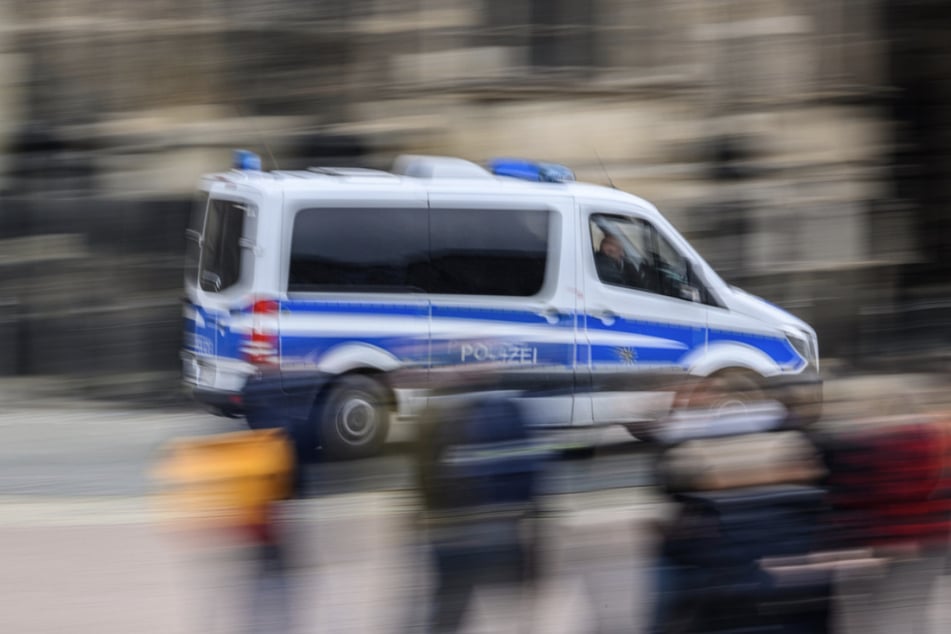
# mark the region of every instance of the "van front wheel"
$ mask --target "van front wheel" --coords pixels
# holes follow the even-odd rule
[[[740,371],[723,371],[701,380],[694,388],[688,400],[688,406],[692,408],[701,408],[717,411],[732,408],[744,411],[751,405],[762,401],[765,396],[758,383],[751,374]]]
[[[329,388],[320,411],[320,440],[323,451],[328,457],[336,459],[353,459],[371,456],[380,452],[387,436],[389,425],[389,412],[386,391],[378,382],[369,377],[361,375],[349,375],[340,378]]]

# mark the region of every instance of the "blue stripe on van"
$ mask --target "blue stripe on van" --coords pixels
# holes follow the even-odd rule
[[[432,303],[432,318],[459,319],[471,319],[498,322],[549,325],[545,316],[534,312],[516,309],[507,309],[472,307],[441,305],[437,303]],[[575,317],[574,313],[559,315],[557,326],[573,326]]]
[[[374,303],[355,301],[288,300],[282,303],[282,310],[295,314],[339,315],[344,320],[348,315],[371,316],[406,316],[426,319],[430,311],[434,320],[458,319],[543,326],[568,331],[573,329],[578,318],[585,317],[589,331],[595,338],[599,333],[618,335],[642,335],[678,343],[677,347],[593,343],[590,349],[585,345],[532,342],[529,335],[521,342],[537,350],[532,360],[538,363],[565,365],[633,364],[641,363],[679,365],[687,354],[704,345],[703,327],[619,319],[609,327],[591,315],[571,314],[561,315],[557,323],[549,324],[543,316],[531,311],[432,304],[431,308],[425,301],[401,303]],[[303,333],[282,337],[282,356],[293,357],[318,356],[335,345],[346,342],[363,342],[390,352],[403,361],[419,362],[426,347],[408,345],[410,335],[355,336],[351,335],[328,336],[315,327],[313,333]],[[806,363],[785,338],[722,330],[709,330],[705,339],[709,342],[736,342],[760,350],[783,368],[794,371],[801,369]],[[239,336],[229,331],[226,335],[218,338],[217,356],[239,358]],[[432,352],[435,362],[446,356],[446,350],[438,348],[441,342],[433,342]]]
[[[788,341],[784,338],[712,329],[707,332],[710,345],[717,342],[734,342],[744,344],[759,350],[767,355],[782,368],[797,371],[803,368],[807,362],[799,355]]]
[[[349,336],[340,336],[336,337],[304,335],[284,336],[281,342],[282,356],[286,358],[308,359],[315,360],[334,347],[340,344],[358,342],[376,347],[388,352],[401,361],[407,363],[418,363],[425,362],[429,355],[429,345],[414,345],[412,338],[405,336],[355,337]]]
[[[217,335],[217,345],[216,356],[231,359],[241,359],[242,355],[240,350],[241,340],[240,335],[228,329],[225,333]]]
[[[663,349],[657,348],[626,346],[600,345],[592,345],[590,353],[592,365],[628,365],[633,367],[640,363],[646,363],[670,365],[680,365],[681,361],[691,350]]]
[[[639,363],[646,363],[668,365],[681,365],[684,357],[691,352],[704,345],[703,327],[617,318],[610,326],[606,325],[598,318],[587,315],[588,332],[591,339],[591,365],[607,364],[612,365],[635,365]],[[605,334],[617,336],[622,340],[616,343],[604,344],[598,342],[598,336]],[[649,337],[658,340],[653,343],[635,341],[636,336]],[[622,341],[625,336],[631,336],[632,340],[629,344]]]
[[[695,326],[626,319],[618,317],[610,326],[604,324],[597,316],[586,315],[588,330],[592,332],[601,332],[639,334],[679,342],[691,346],[697,336],[705,329],[701,326]]]
[[[282,310],[296,314],[316,313],[321,314],[347,314],[393,316],[424,316],[428,314],[428,303],[424,300],[402,303],[370,303],[358,301],[338,301],[288,300],[281,303]]]

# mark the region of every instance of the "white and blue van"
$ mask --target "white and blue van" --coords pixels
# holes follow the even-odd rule
[[[411,418],[425,402],[426,386],[396,386],[387,378],[403,366],[434,370],[441,364],[485,363],[537,372],[553,387],[532,400],[553,426],[577,427],[623,423],[636,434],[640,424],[668,414],[683,380],[734,380],[745,386],[782,387],[787,407],[818,403],[821,397],[817,340],[813,328],[781,309],[725,283],[651,203],[618,190],[574,182],[571,172],[557,165],[498,159],[485,167],[458,158],[401,156],[391,172],[349,168],[315,168],[305,171],[262,171],[255,155],[236,152],[236,169],[202,179],[200,201],[188,232],[185,309],[184,381],[196,397],[221,413],[241,415],[245,383],[262,372],[298,379],[311,371],[324,377],[310,415],[324,448],[338,456],[369,456],[382,447],[391,419]],[[604,271],[604,240],[620,247],[627,278]]]

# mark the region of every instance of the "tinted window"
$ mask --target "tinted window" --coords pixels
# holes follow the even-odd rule
[[[201,252],[201,268],[200,283],[203,290],[213,292],[224,290],[232,286],[240,279],[241,269],[241,249],[240,242],[243,232],[245,213],[244,207],[232,202],[216,200],[212,201],[208,209]]]
[[[432,210],[430,228],[432,270],[431,291],[435,293],[511,296],[531,296],[538,293],[544,282],[548,248],[549,213],[544,210]]]
[[[683,280],[684,282],[688,281],[689,275],[689,270],[687,261],[667,239],[655,230],[654,232],[656,249],[655,257],[657,268],[665,271],[675,279]]]
[[[619,216],[596,214],[591,217],[590,225],[596,270],[602,282],[606,284],[631,288],[691,301],[709,301],[707,292],[701,281],[694,276],[688,262],[670,242],[651,225],[641,220]],[[605,246],[611,240],[617,246],[613,251]]]
[[[423,209],[305,209],[298,213],[294,221],[289,278],[289,291],[332,290],[359,292],[375,290],[396,292],[423,291],[427,287],[428,264],[427,211]]]

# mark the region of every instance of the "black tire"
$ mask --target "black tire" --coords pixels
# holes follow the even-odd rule
[[[637,423],[639,424],[625,424],[624,426],[631,437],[641,442],[650,443],[655,441],[656,439],[653,432],[648,425]]]
[[[561,449],[559,453],[561,460],[587,460],[595,458],[597,447],[593,445],[582,445],[580,446],[571,447]]]
[[[369,457],[380,453],[388,433],[390,411],[387,391],[375,379],[362,375],[346,375],[335,381],[324,395],[322,406],[318,408],[319,416],[318,422],[322,452],[329,458],[341,460]]]

